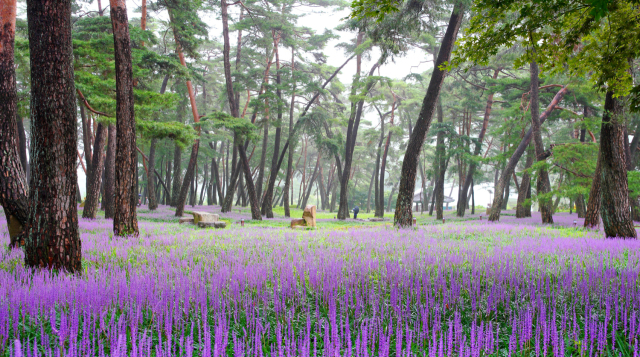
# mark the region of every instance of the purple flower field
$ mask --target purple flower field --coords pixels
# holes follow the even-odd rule
[[[80,220],[85,273],[79,277],[24,270],[22,251],[0,252],[0,356],[407,356],[637,356],[640,331],[640,242],[602,239],[602,233],[570,228],[551,228],[514,223],[458,222],[399,231],[387,226],[341,230],[296,231],[255,227],[201,230],[170,223],[140,221],[140,238],[113,239],[110,220]],[[0,220],[0,244],[7,246],[8,236],[3,214]],[[140,215],[145,218],[171,219],[169,210]]]

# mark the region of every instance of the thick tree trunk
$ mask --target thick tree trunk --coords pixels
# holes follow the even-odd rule
[[[536,157],[537,162],[547,161],[544,155],[544,147],[541,134],[541,124],[539,118],[539,72],[537,63],[533,60],[530,64],[531,89],[530,104],[532,120],[532,133]],[[553,219],[552,215],[553,211],[551,197],[543,197],[550,193],[551,189],[548,170],[542,166],[538,171],[537,180],[537,195],[543,224],[553,224]]]
[[[83,211],[83,218],[94,219],[96,218],[98,207],[98,202],[104,167],[104,162],[105,158],[103,152],[104,145],[105,143],[106,129],[102,123],[98,123],[98,127],[96,133],[94,148],[93,152],[94,156],[92,160],[93,168],[91,175],[86,179],[90,181],[89,188],[86,195],[85,204]]]
[[[449,61],[453,46],[461,23],[464,16],[463,6],[461,2],[456,2],[436,60],[433,73],[415,126],[409,141],[403,161],[401,174],[399,191],[394,218],[394,225],[401,227],[408,227],[412,225],[412,208],[416,177],[418,160],[427,133],[431,123],[432,117],[437,105],[441,87],[447,72],[440,69],[441,65]]]
[[[518,162],[531,142],[532,134],[532,129],[530,128],[524,136],[520,143],[508,161],[506,166],[502,172],[495,188],[495,192],[503,192],[506,182],[511,179],[512,174]],[[563,86],[556,94],[544,112],[540,115],[539,120],[540,125],[542,125],[548,116],[557,106],[568,90],[568,86]],[[495,193],[489,218],[489,221],[498,221],[500,217],[503,196]]]
[[[503,194],[503,204],[501,208],[504,210],[506,210],[508,206],[507,207],[510,194],[510,185],[511,179],[509,179],[506,183]]]
[[[9,227],[10,247],[24,246],[24,239],[18,239],[19,235],[22,231],[28,215],[27,186],[25,171],[26,167],[21,162],[21,156],[15,142],[19,135],[16,123],[17,113],[17,101],[16,82],[14,64],[14,48],[16,13],[16,0],[1,0],[0,5],[0,18],[2,22],[0,28],[0,203],[3,208]]]
[[[601,158],[601,215],[606,237],[638,238],[630,215],[627,174],[624,146],[624,129],[625,125],[624,118],[624,102],[614,97],[612,91],[607,91],[601,130],[600,154]]]
[[[531,178],[528,171],[533,164],[534,154],[534,150],[530,144],[527,149],[527,153],[525,166],[521,182],[518,190],[518,194],[516,210],[516,218],[523,218],[527,217],[527,209],[530,213],[530,203],[526,205],[527,195],[530,189]]]
[[[27,5],[31,76],[31,149],[30,156],[32,163],[31,182],[28,201],[29,209],[25,232],[25,266],[60,270],[80,274],[82,270],[81,259],[81,243],[79,235],[76,198],[77,178],[76,163],[77,147],[76,105],[73,64],[71,29],[71,1],[46,2],[28,0]]]
[[[114,202],[115,192],[115,159],[117,135],[116,132],[116,125],[110,124],[107,131],[108,138],[106,158],[105,161],[105,168],[104,197],[103,195],[102,205],[105,212],[105,218],[109,219],[113,219],[115,212]]]
[[[116,157],[115,192],[114,235],[120,236],[139,235],[136,210],[138,199],[136,189],[138,181],[137,170],[136,135],[133,93],[131,46],[125,0],[110,0],[111,16],[114,39],[114,53],[116,73],[116,122],[117,134]]]
[[[457,217],[464,217],[467,204],[468,203],[466,199],[469,188],[474,174],[478,166],[478,162],[474,161],[471,161],[464,182],[457,206]],[[481,130],[478,137],[474,151],[474,156],[478,157],[481,152],[483,140],[487,130],[493,103],[494,92],[491,92],[488,96]],[[497,78],[501,68],[499,68],[494,71],[493,77],[494,81]]]
[[[182,170],[181,163],[182,151],[176,142],[174,150],[174,155],[173,180],[172,191],[171,195],[170,206],[175,207],[178,205],[178,201],[180,194],[181,190],[182,176]]]

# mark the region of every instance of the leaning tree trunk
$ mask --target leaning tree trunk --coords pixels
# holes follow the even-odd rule
[[[537,63],[533,60],[530,64],[531,87],[530,104],[532,120],[532,130],[536,159],[538,163],[546,161],[544,154],[544,146],[542,140],[539,116],[539,72]],[[551,192],[551,187],[547,167],[542,167],[538,170],[537,183],[537,195],[543,224],[553,224],[553,219],[552,215],[553,211],[551,197],[543,197]]]
[[[131,46],[125,0],[110,0],[111,16],[114,40],[114,52],[116,75],[116,120],[117,134],[116,157],[117,166],[115,177],[115,210],[113,226],[115,236],[139,236],[136,209],[138,198],[136,192],[138,181],[137,168],[136,135],[133,93]]]
[[[494,191],[497,193],[499,192],[503,192],[508,180],[510,180],[514,170],[518,162],[531,142],[532,134],[532,128],[530,128],[524,136],[520,143],[515,150],[501,174]],[[539,120],[540,125],[542,125],[551,112],[556,108],[560,101],[568,91],[568,87],[564,85],[556,94],[544,112],[540,115]],[[489,217],[489,221],[497,221],[500,219],[501,209],[503,201],[503,196],[500,194],[495,194]]]
[[[28,0],[27,5],[31,77],[31,142],[32,178],[29,193],[29,212],[25,227],[25,266],[61,270],[80,274],[82,270],[81,255],[81,243],[79,234],[76,198],[77,173],[76,169],[77,143],[76,108],[71,29],[71,0],[50,2]]]
[[[614,98],[612,91],[607,91],[602,122],[600,147],[601,163],[601,215],[606,237],[638,238],[630,215],[626,161],[625,163],[624,132],[625,123],[624,118],[624,101]]]
[[[86,195],[85,204],[83,211],[83,218],[94,219],[96,218],[98,207],[98,202],[102,180],[102,176],[104,168],[104,162],[105,158],[103,154],[103,150],[105,142],[106,129],[102,123],[98,123],[93,153],[92,164],[93,162],[93,169],[90,176],[87,178],[91,184],[88,185],[89,189]]]
[[[10,247],[24,246],[24,240],[18,240],[18,236],[22,231],[28,215],[27,190],[27,185],[25,172],[26,168],[22,165],[18,148],[15,144],[18,135],[16,123],[17,113],[17,98],[14,62],[14,46],[16,15],[16,0],[1,0],[0,5],[0,18],[2,22],[0,28],[0,203],[3,208],[9,227]]]
[[[107,129],[108,134],[107,152],[105,162],[105,175],[103,203],[103,208],[105,212],[105,218],[109,219],[113,219],[115,212],[114,202],[115,190],[115,162],[116,144],[117,138],[115,125],[110,124]]]
[[[401,227],[407,227],[412,225],[412,208],[417,170],[418,159],[435,110],[437,105],[441,87],[447,72],[440,68],[444,63],[449,61],[453,46],[461,23],[464,16],[463,6],[461,2],[456,2],[445,34],[440,48],[428,88],[416,123],[408,143],[402,167],[399,190],[394,218],[394,225]]]
[[[518,194],[516,210],[516,218],[523,218],[527,217],[527,209],[530,213],[530,203],[526,203],[527,198],[527,194],[529,190],[531,181],[530,175],[528,171],[533,164],[534,154],[533,149],[530,145],[527,150],[527,154],[525,166],[524,171],[521,182],[519,187]]]

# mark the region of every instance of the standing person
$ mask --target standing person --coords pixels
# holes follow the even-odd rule
[[[357,219],[357,216],[359,212],[359,207],[356,205],[353,209],[354,215],[354,219]]]

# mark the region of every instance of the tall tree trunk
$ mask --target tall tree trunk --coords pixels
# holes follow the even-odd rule
[[[194,178],[194,172],[197,160],[200,140],[199,138],[200,134],[200,126],[198,124],[200,120],[196,103],[195,95],[191,81],[187,79],[186,84],[188,93],[194,122],[196,125],[197,137],[193,145],[189,163],[186,171],[184,180],[180,194],[177,200],[177,203],[175,216],[180,217],[183,215],[187,192],[189,185],[189,181]],[[176,49],[181,65],[186,68],[187,67],[184,55],[179,45],[177,44]],[[174,26],[173,31],[176,43],[178,43],[179,35]],[[170,18],[172,18],[172,14],[170,10],[169,12]]]
[[[71,31],[71,0],[47,2],[28,0],[27,5],[31,76],[31,144],[32,178],[29,191],[29,208],[25,232],[25,266],[60,270],[80,274],[82,270],[81,259],[81,243],[79,235],[76,198],[77,176],[76,166],[77,146],[76,106]],[[15,120],[15,115],[10,115],[11,120]]]
[[[174,150],[174,155],[173,180],[172,191],[171,195],[170,206],[177,207],[178,201],[179,195],[180,197],[182,178],[182,170],[181,163],[182,151],[176,142]]]
[[[474,174],[479,164],[476,160],[472,160],[469,165],[466,177],[462,186],[462,189],[457,206],[457,217],[464,217],[467,204],[468,203],[466,199],[469,188]],[[474,151],[474,157],[478,157],[481,153],[482,145],[489,121],[492,109],[494,93],[492,91],[488,96],[484,114],[482,127],[478,137]],[[494,72],[492,79],[496,80],[501,69],[502,68],[497,68]]]
[[[350,175],[353,156],[355,146],[364,103],[364,98],[359,101],[352,104],[351,114],[347,130],[343,174],[340,181],[340,198],[338,211],[337,218],[343,220],[349,217],[348,190]],[[377,61],[372,67],[368,75],[368,81],[361,95],[366,96],[375,82],[370,79],[375,70],[380,65]],[[355,95],[360,81],[361,61],[361,54],[357,56],[357,71],[352,90],[352,95]],[[364,35],[363,33],[359,33],[357,43],[361,43]]]
[[[279,170],[278,165],[278,155],[280,151],[280,146],[282,126],[283,107],[281,87],[280,89],[281,81],[280,64],[278,46],[279,41],[274,39],[274,49],[276,61],[276,93],[278,98],[277,107],[277,119],[273,153],[270,170],[270,175],[266,192],[262,204],[261,213],[265,214],[267,218],[274,218],[273,209],[273,197],[276,179]],[[294,58],[292,58],[291,66],[292,74],[294,70]]]
[[[517,204],[516,209],[516,218],[523,218],[527,217],[527,208],[530,213],[530,203],[525,203],[527,199],[527,195],[530,189],[531,178],[528,171],[533,164],[534,154],[534,149],[529,145],[527,149],[527,153],[525,166],[522,178],[518,192]]]
[[[223,38],[224,42],[223,51],[223,56],[226,90],[228,99],[232,113],[232,116],[238,118],[239,117],[239,108],[236,102],[233,89],[233,83],[231,75],[230,56],[230,46],[228,20],[228,5],[223,0],[221,8],[223,28]],[[236,145],[240,157],[241,165],[245,175],[244,176],[251,205],[252,217],[255,220],[261,220],[260,207],[256,194],[250,167],[249,164],[246,153],[246,149],[243,144]]]
[[[152,137],[150,145],[148,165],[148,175],[147,182],[149,202],[148,206],[149,210],[156,210],[158,206],[158,203],[156,199],[156,195],[155,174],[154,176],[155,168],[155,155],[157,139]]]
[[[494,192],[503,192],[506,182],[511,179],[512,174],[518,162],[531,142],[532,134],[532,128],[530,128],[524,136],[520,143],[515,150],[501,174]],[[539,117],[539,123],[542,125],[550,113],[556,108],[560,101],[568,91],[568,87],[564,85],[556,94],[544,112]],[[495,193],[489,217],[489,221],[498,221],[500,218],[503,196]]]
[[[392,135],[392,130],[394,122],[395,104],[395,94],[394,97],[394,102],[392,105],[390,125],[390,129],[388,133],[385,145],[383,154],[381,158],[380,177],[378,181],[379,183],[379,188],[380,192],[378,197],[384,197],[385,176],[386,170],[386,164],[389,147]],[[376,210],[376,216],[381,218],[384,216],[384,212],[382,212],[382,215],[377,215],[380,213]]]
[[[312,188],[313,184],[317,177],[318,171],[320,166],[320,162],[321,156],[320,150],[318,150],[317,162],[312,175],[307,186],[307,191],[304,195],[304,196],[301,206],[300,204],[300,208],[305,208],[307,204],[307,202],[312,192]]]
[[[109,219],[113,219],[115,212],[114,202],[115,194],[115,159],[117,135],[116,130],[116,125],[110,124],[107,130],[108,141],[107,146],[107,150],[105,162],[105,171],[104,194],[102,202],[102,205],[105,212],[105,218]]]
[[[412,226],[412,208],[416,177],[418,159],[436,107],[437,105],[441,87],[447,71],[440,70],[440,66],[449,61],[453,46],[461,23],[464,16],[463,4],[460,2],[456,2],[445,34],[442,41],[426,95],[425,96],[419,116],[408,143],[402,166],[399,191],[394,218],[394,225],[401,227]]]
[[[19,151],[15,144],[19,134],[16,123],[17,113],[17,97],[14,58],[14,48],[16,13],[16,0],[1,0],[0,5],[0,18],[2,22],[0,28],[0,203],[3,208],[9,226],[10,246],[24,246],[25,242],[17,237],[22,231],[28,215],[27,186],[25,171],[26,167],[22,165]]]
[[[167,162],[165,176],[165,181],[167,189],[164,190],[163,203],[165,205],[170,205],[171,201],[171,191],[168,190],[168,188],[172,188],[171,183],[172,165],[172,162],[173,161],[169,160]]]
[[[436,213],[436,219],[443,219],[444,189],[445,175],[449,160],[446,156],[446,150],[444,140],[445,133],[444,128],[440,127],[436,139],[436,161],[435,165],[437,169],[436,174],[437,174],[436,185],[434,190]],[[437,110],[437,120],[440,125],[443,123],[443,114],[441,102],[438,99]]]
[[[613,91],[607,91],[602,122],[600,147],[601,163],[601,215],[606,237],[638,238],[630,214],[627,175],[624,146],[624,129],[625,125],[624,118],[625,107],[624,101],[613,97]]]
[[[537,63],[533,60],[530,64],[531,88],[531,104],[530,104],[532,120],[532,133],[536,157],[537,162],[547,161],[544,155],[544,146],[542,140],[539,116],[539,72]],[[541,167],[538,171],[537,182],[537,195],[543,224],[553,224],[552,210],[553,211],[551,197],[543,197],[549,194],[551,190],[548,171],[545,167]]]
[[[198,151],[198,147],[194,147],[197,145],[199,146],[199,140],[196,140],[192,149],[189,162],[187,167],[177,202],[175,216],[180,217],[184,214],[184,207],[186,203],[188,193],[191,187],[191,182],[193,181],[195,173],[195,169],[197,161]]]
[[[83,137],[83,142],[84,156],[86,165],[85,180],[85,192],[89,192],[89,186],[90,182],[89,178],[91,174],[92,170],[92,152],[91,147],[92,143],[91,136],[91,129],[90,120],[91,119],[87,118],[86,111],[84,105],[80,104],[81,124]]]
[[[94,219],[96,218],[98,207],[98,201],[99,197],[105,158],[103,152],[105,142],[106,128],[102,123],[98,123],[98,127],[96,133],[94,148],[93,152],[94,156],[92,160],[93,166],[94,166],[91,175],[86,179],[90,181],[89,190],[86,195],[85,204],[83,211],[83,218]]]
[[[258,176],[256,180],[256,192],[258,200],[260,200],[262,196],[262,188],[264,179],[264,175],[266,164],[266,157],[268,146],[268,135],[269,123],[268,125],[269,118],[267,113],[263,127],[263,133],[262,148],[258,170]]]
[[[288,151],[287,166],[285,184],[283,193],[284,213],[285,217],[290,217],[290,204],[291,198],[289,193],[292,186],[291,181],[292,181],[293,159],[293,149],[295,146],[295,142],[290,145],[292,145],[292,149]],[[289,121],[289,126],[288,130],[289,132],[287,142],[291,142],[294,131],[293,114],[295,106],[296,83],[294,79],[290,106]],[[294,49],[292,46],[292,67],[295,68],[294,61],[295,57],[294,53]],[[292,77],[294,77],[295,72],[292,70]],[[277,166],[276,171],[280,168]]]
[[[136,135],[133,93],[133,86],[131,48],[125,0],[110,0],[111,16],[114,38],[114,51],[116,74],[116,122],[117,134],[116,157],[115,192],[114,236],[139,236],[136,209],[138,200],[136,189],[138,181],[137,168]]]

